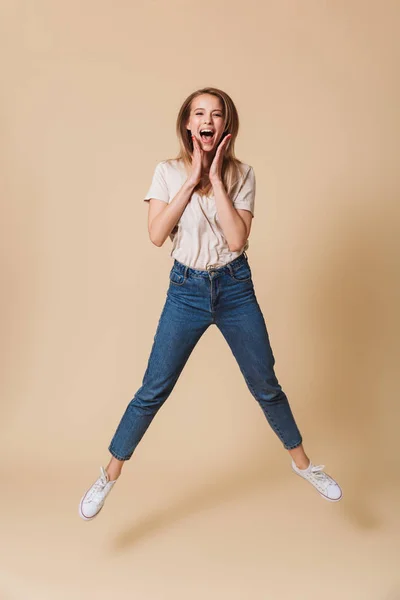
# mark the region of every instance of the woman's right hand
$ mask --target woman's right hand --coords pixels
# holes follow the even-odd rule
[[[192,135],[193,146],[192,163],[191,172],[188,178],[188,182],[194,186],[197,186],[201,179],[202,173],[202,165],[203,151],[201,147],[199,142],[196,137]]]

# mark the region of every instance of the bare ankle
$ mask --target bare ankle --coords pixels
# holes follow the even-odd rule
[[[123,461],[116,459],[113,455],[109,463],[106,468],[106,471],[109,477],[110,481],[113,481],[119,478],[120,475],[125,461]]]
[[[307,469],[310,465],[310,460],[306,460],[308,461],[295,461],[296,465],[299,469],[303,470]]]
[[[112,469],[108,469],[107,467],[106,471],[108,475],[110,481],[113,481],[119,478],[121,474],[121,471],[113,471]]]

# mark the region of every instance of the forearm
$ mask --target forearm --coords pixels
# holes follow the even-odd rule
[[[178,192],[167,206],[152,220],[150,231],[150,237],[153,243],[158,246],[162,246],[180,219],[191,196],[195,187],[195,185],[186,180],[185,182]]]
[[[218,216],[222,229],[230,250],[235,251],[239,250],[245,245],[247,232],[245,223],[234,207],[226,191],[222,181],[218,180],[212,184],[213,188]]]

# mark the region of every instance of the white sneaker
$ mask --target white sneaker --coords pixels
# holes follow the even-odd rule
[[[101,474],[94,484],[90,487],[82,498],[79,505],[79,514],[83,520],[91,520],[99,513],[104,504],[106,498],[117,480],[110,481],[107,473],[105,469],[102,467],[100,468]]]
[[[295,473],[307,480],[315,487],[322,497],[330,501],[335,502],[339,501],[342,497],[342,490],[336,481],[326,473],[323,471],[324,465],[314,466],[311,461],[309,467],[303,470],[298,468],[293,459],[292,460],[292,467]]]

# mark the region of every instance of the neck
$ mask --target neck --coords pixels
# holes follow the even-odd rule
[[[215,152],[211,153],[209,152],[205,152],[203,153],[202,162],[202,168],[203,172],[208,173],[213,160],[215,155]]]

